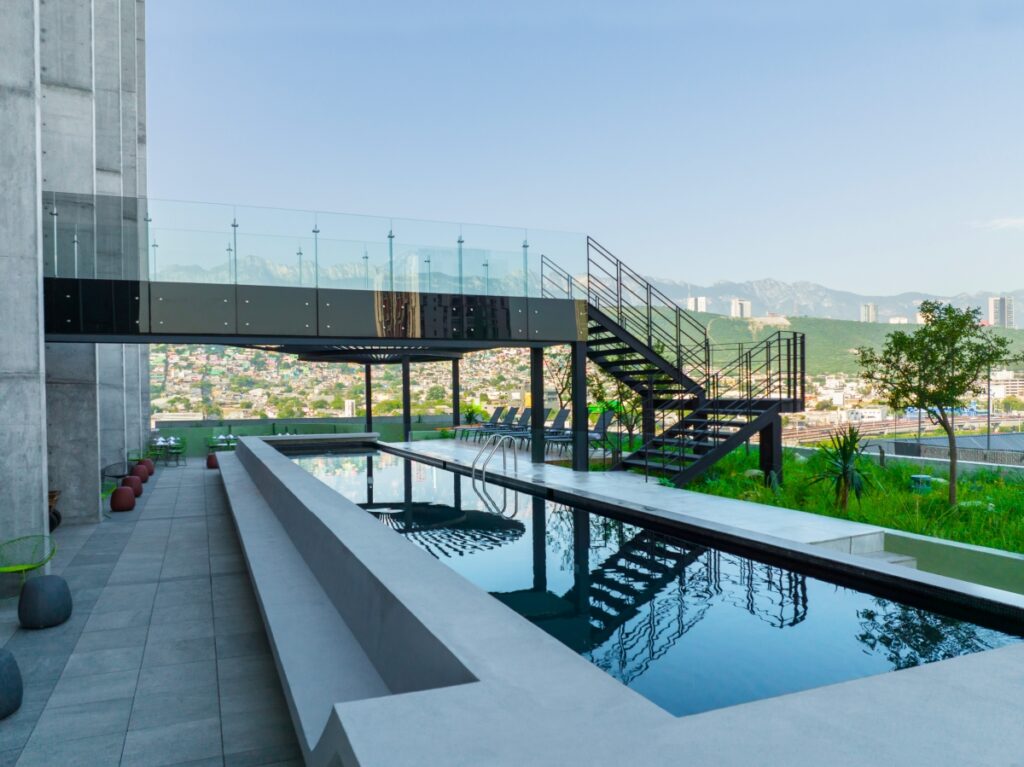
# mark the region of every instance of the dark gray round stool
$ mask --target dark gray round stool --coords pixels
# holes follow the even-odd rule
[[[20,708],[23,696],[23,684],[19,666],[10,651],[0,648],[0,720],[9,716]]]
[[[62,624],[69,618],[72,612],[72,599],[69,587],[64,579],[57,575],[45,575],[28,579],[23,586],[19,600],[18,613],[20,625],[27,629],[40,629],[52,627]]]

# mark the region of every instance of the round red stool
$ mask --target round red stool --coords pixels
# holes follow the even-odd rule
[[[110,498],[110,509],[114,512],[123,512],[132,511],[135,507],[135,495],[133,490],[129,487],[122,486],[115,488]]]
[[[155,464],[150,458],[146,458],[139,461],[138,464],[146,467],[149,474],[151,477],[155,472]]]
[[[132,469],[132,476],[138,477],[142,483],[148,482],[149,476],[149,471],[145,465],[137,464]]]
[[[137,476],[126,476],[122,479],[121,486],[130,488],[136,498],[143,494],[142,480]]]
[[[206,465],[208,469],[215,469],[219,468],[218,459],[216,453],[208,453],[206,460]]]

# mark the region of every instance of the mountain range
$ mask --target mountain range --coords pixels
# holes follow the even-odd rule
[[[907,316],[912,323],[921,301],[930,299],[950,303],[960,308],[979,307],[983,312],[983,318],[987,317],[988,297],[995,295],[1011,296],[1019,308],[1024,300],[1024,288],[1002,293],[960,293],[949,297],[919,292],[907,292],[894,295],[863,295],[852,292],[832,289],[816,283],[802,282],[787,283],[772,279],[764,279],[741,282],[718,282],[710,286],[702,286],[680,281],[664,280],[648,277],[651,282],[667,296],[684,306],[687,296],[705,296],[708,300],[708,313],[729,314],[731,298],[751,300],[754,317],[774,313],[789,316],[800,316],[859,321],[861,305],[873,302],[877,307],[878,321],[883,323],[893,316]]]

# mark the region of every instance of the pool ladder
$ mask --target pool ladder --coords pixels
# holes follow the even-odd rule
[[[507,472],[507,458],[506,445],[512,445],[513,469],[514,473],[518,473],[518,457],[516,449],[515,436],[507,434],[492,434],[487,439],[475,457],[470,472],[473,490],[489,510],[498,515],[505,516],[507,511],[508,489],[502,485],[503,497],[500,506],[491,496],[487,488],[486,479],[487,467],[500,448],[502,461],[502,470]],[[513,491],[514,503],[513,516],[518,513],[518,493]],[[480,486],[477,485],[478,476],[477,471],[477,464],[483,459],[479,474]]]

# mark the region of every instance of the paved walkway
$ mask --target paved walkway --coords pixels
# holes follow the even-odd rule
[[[59,549],[50,570],[65,576],[74,594],[74,615],[62,626],[40,631],[24,631],[17,627],[16,599],[0,601],[0,641],[17,657],[25,682],[24,704],[17,713],[0,723],[0,767],[139,765],[276,765],[302,765],[299,750],[226,501],[219,473],[198,466],[158,468],[134,512],[112,515],[104,524],[61,528],[55,534]]]

